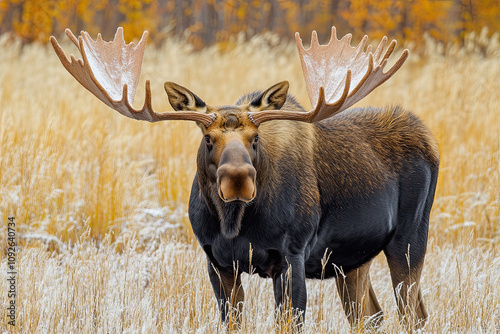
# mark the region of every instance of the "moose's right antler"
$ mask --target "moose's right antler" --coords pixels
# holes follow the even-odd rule
[[[68,28],[65,33],[78,48],[83,59],[76,59],[72,54],[69,60],[55,38],[51,36],[50,40],[55,51],[64,66],[75,78],[78,82],[108,106],[126,116],[130,118],[152,122],[167,120],[188,120],[200,122],[208,127],[215,120],[215,115],[192,111],[179,111],[158,113],[153,110],[151,99],[150,81],[146,80],[146,87],[145,102],[143,108],[138,110],[133,108],[132,104],[139,78],[143,56],[147,38],[146,31],[135,48],[133,43],[125,44],[121,26],[117,31],[113,42],[104,42],[100,34],[95,42],[86,31],[77,38]]]
[[[387,36],[382,39],[374,54],[370,44],[364,52],[368,36],[364,37],[357,47],[353,47],[349,44],[353,35],[349,34],[338,40],[336,36],[336,28],[332,27],[331,39],[327,45],[319,45],[316,32],[313,31],[310,49],[305,50],[298,33],[296,33],[296,40],[308,92],[311,103],[315,108],[308,112],[301,112],[282,110],[267,110],[255,112],[248,112],[249,116],[256,125],[266,121],[284,119],[308,122],[316,122],[330,117],[352,106],[392,76],[403,64],[408,57],[409,51],[405,49],[393,67],[387,73],[382,72],[396,45],[396,41],[394,39],[381,59],[382,52],[387,43]]]

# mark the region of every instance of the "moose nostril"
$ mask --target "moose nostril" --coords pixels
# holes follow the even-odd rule
[[[237,166],[233,166],[225,164],[227,165],[220,166],[217,172],[217,183],[219,195],[221,199],[227,202],[236,201],[242,201],[247,202],[252,200],[256,194],[255,180],[256,172],[252,165]]]

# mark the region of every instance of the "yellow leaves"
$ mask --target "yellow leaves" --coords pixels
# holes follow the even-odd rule
[[[26,1],[22,3],[22,10],[20,11],[20,15],[13,20],[13,25],[14,31],[24,39],[28,41],[32,41],[38,39],[38,37],[47,38],[50,36],[52,25],[52,19],[56,10],[54,1],[33,1]]]
[[[159,19],[157,13],[157,1],[152,1],[120,0],[120,5],[119,9],[126,19],[118,24],[124,28],[124,35],[133,40],[139,39],[144,31],[147,30],[153,33],[157,30]]]
[[[236,16],[241,20],[245,18],[247,14],[248,9],[246,4],[243,3],[240,8],[236,11]]]
[[[493,33],[500,30],[500,3],[496,0],[471,1],[467,0],[440,1],[428,0],[340,0],[336,1],[322,0],[273,0],[269,1],[255,0],[172,0],[166,1],[149,0],[0,0],[0,33],[11,31],[20,36],[27,42],[36,41],[46,41],[50,34],[60,34],[67,27],[77,31],[84,29],[94,35],[101,32],[110,39],[118,26],[123,26],[128,37],[132,39],[138,39],[144,30],[163,31],[164,35],[155,35],[158,41],[172,33],[187,38],[198,49],[212,43],[226,43],[242,32],[247,38],[260,33],[271,32],[289,39],[296,30],[305,35],[316,29],[322,41],[328,37],[331,25],[335,25],[341,34],[353,32],[355,40],[368,33],[372,39],[379,39],[385,35],[413,43],[417,48],[422,45],[426,33],[438,40],[446,42],[463,41],[465,34],[472,31],[480,32],[485,25]]]
[[[359,35],[368,33],[375,38],[380,38],[384,35],[388,35],[403,40],[414,41],[419,47],[423,42],[423,37],[425,32],[429,33],[438,40],[447,41],[452,37],[453,32],[449,24],[455,20],[449,17],[454,1],[434,1],[430,0],[412,1],[405,1],[383,0],[378,1],[370,0],[353,0],[346,9],[342,10],[342,17],[354,28],[354,32]]]

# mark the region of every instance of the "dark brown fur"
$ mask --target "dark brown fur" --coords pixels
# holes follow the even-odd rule
[[[192,188],[189,211],[194,233],[207,255],[211,283],[218,301],[223,320],[227,320],[228,312],[226,302],[240,310],[239,302],[244,298],[241,286],[232,295],[226,290],[238,282],[241,272],[254,272],[272,278],[277,306],[285,307],[289,304],[303,319],[307,297],[304,278],[322,278],[337,277],[338,289],[348,318],[354,326],[367,316],[375,325],[380,321],[382,313],[369,279],[369,263],[382,250],[387,257],[402,322],[410,326],[421,326],[427,317],[419,283],[426,247],[429,215],[436,185],[439,157],[436,141],[430,132],[416,116],[400,107],[351,109],[315,124],[283,120],[266,122],[257,127],[248,117],[247,112],[255,110],[280,109],[303,111],[302,107],[290,96],[284,97],[288,84],[280,83],[265,91],[244,95],[234,106],[205,107],[204,112],[216,114],[216,120],[208,127],[200,126],[206,138],[200,144],[197,161],[198,170]],[[256,198],[245,202],[223,200],[217,191],[221,165],[229,162],[239,175],[249,168],[256,171]],[[235,188],[230,191],[236,199],[241,189]],[[323,263],[325,254],[329,254],[327,263]],[[235,152],[228,152],[228,147],[234,147]],[[190,102],[200,98],[189,97]]]

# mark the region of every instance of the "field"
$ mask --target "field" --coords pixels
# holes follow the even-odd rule
[[[85,90],[66,72],[49,46],[36,44],[22,46],[16,41],[0,36],[0,268],[0,332],[17,333],[223,333],[228,330],[220,323],[215,301],[206,272],[204,256],[191,231],[187,217],[187,203],[195,168],[195,153],[201,138],[199,128],[189,122],[165,122],[152,124],[130,120],[109,109]],[[498,35],[489,40],[482,36],[470,37],[464,48],[438,45],[429,40],[424,50],[412,53],[400,72],[359,104],[378,106],[400,104],[418,114],[435,134],[440,145],[441,161],[437,193],[431,217],[428,251],[422,279],[423,295],[430,317],[425,329],[428,333],[499,333],[500,329],[500,47]],[[170,40],[156,50],[152,45],[146,52],[136,106],[143,100],[144,79],[151,78],[154,104],[158,110],[171,110],[163,90],[163,81],[173,81],[190,88],[209,104],[230,104],[245,92],[265,88],[281,80],[290,80],[292,92],[306,107],[310,108],[294,44],[281,43],[276,37],[265,35],[221,52],[215,47],[193,53],[184,42]],[[305,327],[306,333],[346,333],[350,328],[342,310],[333,280],[308,282],[308,310]],[[269,333],[276,329],[271,281],[243,275],[246,300],[241,333]],[[385,258],[378,256],[371,269],[372,282],[385,313],[385,320],[379,331],[386,333],[401,333]],[[20,247],[17,257],[17,315],[15,327],[8,325],[7,223],[10,216],[15,216],[17,241]],[[76,54],[76,48],[65,44],[66,50]]]

